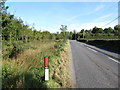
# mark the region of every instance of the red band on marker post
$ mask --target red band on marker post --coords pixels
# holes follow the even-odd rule
[[[44,67],[48,67],[48,57],[44,57]]]
[[[48,57],[44,57],[44,65],[45,69],[44,67],[45,77],[45,81],[48,81],[49,79],[49,74],[48,61]]]

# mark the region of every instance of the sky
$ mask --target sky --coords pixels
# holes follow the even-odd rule
[[[61,25],[67,25],[67,27],[68,31],[72,31],[75,30],[78,32],[82,29],[91,29],[95,26],[102,28],[110,27],[114,28],[113,27],[118,24],[118,20],[115,21],[107,25],[106,24],[118,17],[118,2],[7,2],[6,5],[9,6],[8,12],[15,15],[16,18],[20,18],[19,17],[24,21],[24,24],[26,24],[30,26],[30,27],[34,26],[35,28],[35,29],[43,31],[47,30],[53,33],[58,32],[60,31]]]

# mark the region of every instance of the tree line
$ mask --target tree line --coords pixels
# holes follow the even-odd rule
[[[99,28],[95,26],[93,29],[87,30],[82,29],[80,32],[76,32],[75,30],[69,34],[71,34],[71,35],[70,39],[74,39],[78,40],[83,39],[119,39],[120,37],[120,25],[118,24],[119,25],[115,25],[113,29],[110,27],[104,29],[100,28]]]
[[[75,30],[72,32],[68,32],[67,30],[67,26],[63,25],[61,25],[61,29],[60,27],[61,32],[54,33],[50,33],[50,32],[46,30],[47,31],[37,31],[34,27],[30,28],[29,26],[24,24],[22,19],[20,18],[15,18],[15,16],[10,14],[11,13],[7,13],[7,9],[10,7],[4,5],[5,3],[5,1],[2,1],[0,4],[2,8],[1,9],[0,15],[2,16],[1,21],[2,19],[2,24],[1,22],[2,27],[1,31],[2,35],[2,40],[5,41],[9,42],[11,44],[15,41],[19,41],[28,42],[32,40],[37,40],[52,39],[50,40],[55,39],[74,39],[72,40],[79,39],[77,40],[82,39],[110,39],[108,38],[113,39],[118,39],[120,35],[120,25],[118,25],[114,26],[114,29],[113,29],[110,27],[104,29],[96,27],[96,25],[93,29],[87,30],[83,30],[85,29],[80,30],[80,32],[76,32]]]
[[[35,29],[33,28],[35,27],[31,28],[27,25],[24,24],[22,19],[20,18],[18,19],[14,17],[16,16],[9,14],[11,13],[7,13],[7,9],[9,8],[4,6],[3,5],[1,14],[2,18],[2,25],[1,23],[2,27],[2,40],[5,41],[9,41],[7,42],[11,43],[18,40],[26,42],[33,40],[48,39],[54,39],[55,37],[56,36],[48,31],[45,31],[41,32],[43,31],[38,31]]]
[[[22,19],[21,18],[17,18],[13,15],[9,13],[7,13],[7,9],[10,7],[6,6],[5,7],[5,2],[4,0],[0,3],[1,9],[1,13],[0,11],[1,19],[1,23],[2,21],[1,26],[2,26],[0,30],[2,37],[3,43],[4,41],[10,44],[10,46],[13,42],[18,41],[27,42],[35,40],[44,40],[48,39],[53,40],[64,39],[66,39],[70,36],[66,35],[68,36],[65,35],[69,33],[66,31],[67,27],[68,26],[61,25],[62,27],[60,28],[61,32],[59,33],[60,32],[54,33],[50,33],[50,32],[46,30],[47,31],[36,30],[34,27],[30,28],[29,25],[25,25]]]

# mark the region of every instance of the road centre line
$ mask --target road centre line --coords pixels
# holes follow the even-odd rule
[[[114,59],[110,57],[107,57],[110,59],[115,62],[120,64],[120,62],[119,61]]]

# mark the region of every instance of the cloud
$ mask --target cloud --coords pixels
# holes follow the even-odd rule
[[[79,24],[72,24],[68,25],[68,30],[70,31],[77,30],[75,31],[80,31],[81,29],[81,25]]]
[[[95,27],[96,25],[97,27],[105,29],[104,28],[108,28],[108,27],[111,27],[114,28],[114,26],[118,24],[118,22],[116,21],[108,25],[104,26],[107,23],[111,21],[104,21],[104,22],[91,22],[91,23],[84,23],[84,24],[70,24],[70,25],[68,25],[68,29],[69,31],[73,31],[75,29],[76,31],[79,32],[80,30],[85,29],[89,30]],[[104,27],[103,26],[104,26]]]
[[[74,20],[80,16],[83,16],[80,14],[73,16],[65,20],[69,22],[70,21]]]
[[[100,10],[104,8],[104,5],[100,5],[96,7],[94,11],[95,11],[95,12]]]
[[[81,16],[84,16],[92,14],[104,8],[104,5],[100,5],[98,6],[92,11],[88,12],[84,14],[81,14],[81,13],[77,15],[75,15],[65,20],[69,22],[70,21],[72,21]],[[101,16],[101,18],[102,18],[102,17]]]
[[[91,22],[91,23],[84,23],[84,24],[81,24],[81,23],[74,23],[74,24],[69,24],[69,25],[67,25],[67,28],[68,30],[67,31],[73,31],[73,30],[76,30],[77,32],[80,32],[82,29],[85,29],[86,30],[86,29],[89,30],[95,27],[96,26],[100,28],[103,28],[104,29],[105,28],[111,27],[114,28],[115,25],[117,25],[118,23],[116,20],[115,22],[111,23],[111,24],[104,26],[106,23],[110,22],[110,20],[107,21],[104,21],[104,22]],[[46,30],[50,31],[52,33],[60,32],[60,25],[58,25],[53,27],[48,27],[48,26],[37,26],[35,25],[35,27],[37,30],[46,31]],[[103,26],[104,26],[104,27]]]
[[[107,14],[103,16],[97,18],[93,21],[98,21],[103,20],[113,15],[112,14],[112,13],[108,14]]]
[[[45,26],[35,26],[35,29],[38,30],[44,31],[48,31],[52,33],[60,32],[60,26],[55,26],[51,27]]]
[[[75,31],[79,32],[83,29],[87,30],[85,29],[89,30],[95,27],[96,26],[100,28],[104,28],[102,29],[110,27],[115,28],[113,27],[119,23],[116,21],[115,21],[112,23],[105,26],[104,25],[109,22],[111,21],[109,19],[108,21],[100,22],[96,22],[86,23],[80,24],[82,23],[76,23],[67,25],[67,29],[69,29],[66,31],[70,31],[77,30]],[[58,25],[53,27],[43,26],[36,26],[34,27],[38,30],[45,31],[47,30],[51,32],[52,33],[60,32],[60,25]]]

